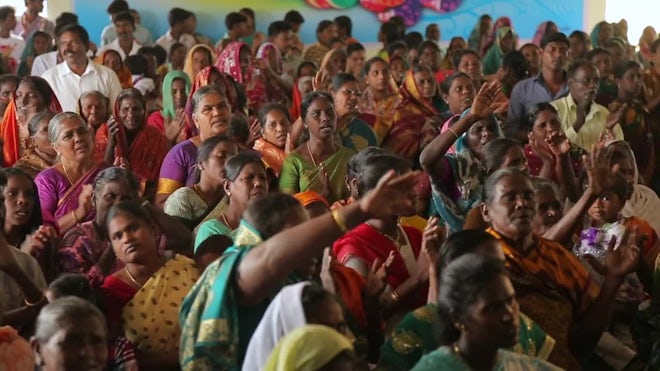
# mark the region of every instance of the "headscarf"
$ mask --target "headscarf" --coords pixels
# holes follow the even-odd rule
[[[326,199],[316,192],[314,191],[308,191],[304,192],[301,192],[293,195],[301,203],[303,207],[305,207],[314,203],[318,202],[322,203],[329,208],[330,206]]]
[[[655,192],[650,188],[639,183],[639,172],[634,153],[628,144],[623,140],[613,140],[606,142],[606,148],[614,144],[625,149],[630,156],[632,165],[634,168],[634,179],[633,192],[631,196],[626,202],[622,211],[623,217],[630,217],[635,216],[641,218],[650,224],[658,235],[660,235],[660,200]]]
[[[540,47],[543,37],[546,35],[548,26],[554,22],[550,21],[546,21],[539,24],[539,25],[536,30],[535,34],[533,38],[532,43]]]
[[[591,42],[594,49],[597,48],[602,47],[599,42],[599,37],[602,26],[608,22],[604,21],[601,21],[594,27],[590,35]]]
[[[244,84],[250,80],[250,70],[244,76],[241,70],[240,61],[240,52],[244,47],[250,52],[250,47],[244,42],[237,41],[229,43],[220,53],[215,65],[218,70],[231,76],[237,83]]]
[[[515,51],[518,37],[514,30],[510,27],[505,26],[499,28],[496,32],[496,36],[493,44],[488,50],[482,61],[484,74],[488,75],[496,73],[499,68],[502,64],[504,53],[501,47],[501,40],[510,32],[514,40],[513,49]]]
[[[215,54],[212,48],[204,44],[197,44],[192,47],[188,52],[186,59],[184,63],[183,72],[187,74],[190,80],[190,81],[194,81],[196,77],[193,73],[193,66],[192,64],[193,54],[198,51],[203,49],[203,50],[207,51],[210,57],[210,66],[213,66],[215,61]]]
[[[119,79],[122,89],[125,89],[133,87],[132,76],[131,72],[121,59],[121,57],[117,51],[112,49],[105,49],[102,53],[97,56],[95,60],[95,63],[102,65],[104,61],[105,57],[108,53],[115,53],[120,56],[121,67],[120,71],[114,71]]]
[[[484,50],[487,51],[492,45],[495,41],[496,36],[497,32],[500,28],[505,27],[513,28],[510,18],[506,17],[499,17],[495,22],[493,26],[493,28],[487,40],[486,46]]]
[[[2,140],[3,161],[2,166],[9,167],[13,165],[21,156],[20,149],[21,149],[17,107],[15,101],[15,92],[5,111],[0,127],[0,136]],[[38,91],[42,90],[49,95],[42,98],[47,104],[47,109],[53,113],[58,113],[62,112],[61,106],[54,92],[46,80],[40,77],[34,76],[30,76],[21,80],[21,84],[26,79],[30,79],[32,83],[36,85],[41,85]]]
[[[266,364],[264,371],[313,371],[319,369],[328,363],[341,353],[345,351],[352,351],[353,347],[350,341],[345,337],[329,327],[321,325],[307,325],[295,330],[283,338],[273,351]]]
[[[25,47],[21,56],[21,61],[17,71],[17,75],[21,77],[26,76],[32,74],[27,63],[28,57],[33,59],[37,57],[36,52],[34,45],[35,36],[42,37],[48,37],[49,43],[52,42],[52,37],[46,33],[41,31],[37,31],[37,33],[33,34],[29,39]]]
[[[175,117],[176,113],[172,93],[172,87],[174,80],[178,79],[182,79],[185,83],[185,93],[187,97],[190,93],[191,87],[191,82],[187,74],[182,71],[173,70],[167,73],[164,78],[162,86],[162,100],[163,104],[162,113],[163,117]]]
[[[344,71],[337,71],[331,70],[331,63],[334,56],[339,53],[343,53],[346,57],[346,53],[343,48],[335,48],[327,52],[324,56],[321,64],[318,70],[314,79],[314,84],[315,90],[320,90],[325,91],[329,86],[325,85],[331,83],[330,81],[336,74],[346,72]]]
[[[263,72],[259,72],[258,74],[256,70],[252,72],[250,83],[246,87],[247,96],[250,108],[257,111],[262,104],[269,103],[281,103],[288,107],[290,98],[282,89],[276,86],[266,89],[265,77]],[[276,74],[282,75],[283,71],[283,63],[281,54],[277,46],[267,41],[260,46],[256,54],[255,58],[264,60],[270,63],[272,57],[275,61],[275,66],[271,66]]]
[[[309,282],[302,282],[284,287],[275,297],[268,307],[258,326],[252,336],[247,349],[243,365],[243,369],[248,370],[259,370],[263,368],[273,350],[282,338],[296,329],[305,326],[307,323],[302,302],[302,295],[304,288],[310,284]]]

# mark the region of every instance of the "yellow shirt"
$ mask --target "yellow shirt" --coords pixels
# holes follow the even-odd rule
[[[579,132],[576,132],[573,125],[577,119],[577,104],[569,93],[567,96],[556,100],[550,103],[557,109],[562,128],[571,142],[576,145],[589,152],[591,151],[593,145],[598,142],[601,134],[606,129],[606,120],[609,113],[607,108],[594,102],[591,105],[590,110],[586,117],[584,125],[580,128]],[[624,138],[620,125],[616,125],[612,130],[614,135],[617,140],[623,140]]]

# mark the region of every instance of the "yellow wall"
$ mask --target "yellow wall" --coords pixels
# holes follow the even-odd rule
[[[63,12],[72,12],[74,8],[74,0],[51,0],[47,2],[48,18],[54,20],[57,16]],[[105,6],[103,8],[98,10],[105,12]]]
[[[584,9],[583,30],[589,34],[596,24],[604,20],[606,12],[606,4],[607,0],[584,0]]]

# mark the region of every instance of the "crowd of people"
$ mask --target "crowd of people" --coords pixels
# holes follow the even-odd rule
[[[315,44],[305,46],[298,35],[305,16],[293,9],[258,33],[253,10],[246,8],[225,15],[226,35],[216,43],[196,31],[196,14],[178,7],[168,11],[169,30],[157,39],[140,22],[140,15],[124,0],[113,0],[107,10],[112,19],[95,45],[74,14],[64,12],[53,22],[40,16],[44,0],[26,0],[27,11],[21,15],[9,6],[0,6],[1,214],[0,261],[0,370],[371,370],[654,370],[660,368],[660,167],[660,85],[660,39],[653,27],[647,27],[637,45],[629,42],[626,22],[598,23],[590,35],[578,29],[566,36],[553,21],[542,22],[530,43],[522,45],[511,18],[482,15],[467,39],[455,34],[443,49],[439,25],[430,23],[425,34],[408,30],[398,15],[382,23],[377,35],[382,48],[373,58],[352,34],[352,19],[346,16],[318,22]]]

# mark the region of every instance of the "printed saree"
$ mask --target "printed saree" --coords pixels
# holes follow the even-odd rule
[[[279,177],[286,155],[285,151],[271,143],[262,138],[256,140],[253,149],[261,154],[261,158],[267,168],[272,169],[275,175]]]
[[[351,120],[342,127],[336,129],[335,137],[342,146],[353,149],[356,151],[360,151],[370,146],[377,146],[378,144],[376,136],[368,123],[360,117],[353,115]],[[370,116],[373,123],[378,119],[374,116]]]
[[[250,71],[244,75],[241,70],[240,59],[240,53],[243,48],[247,48],[250,52],[250,47],[244,42],[230,42],[219,54],[218,58],[215,65],[218,70],[232,77],[238,84],[246,84],[250,79]]]
[[[454,351],[448,346],[443,346],[423,357],[417,365],[411,369],[414,371],[431,371],[439,370],[468,371],[472,370],[460,356],[456,355]],[[497,362],[492,371],[508,371],[512,370],[519,371],[558,371],[562,369],[542,360],[500,349],[498,352]]]

